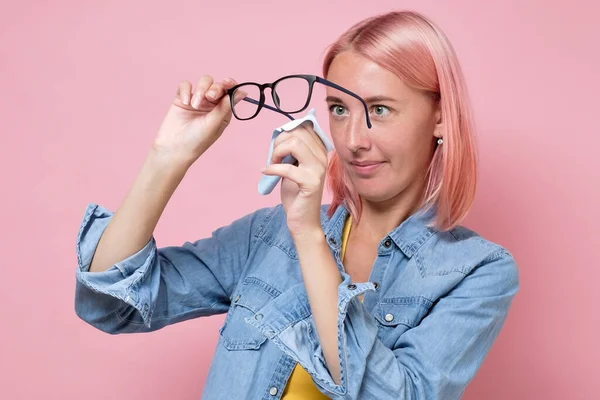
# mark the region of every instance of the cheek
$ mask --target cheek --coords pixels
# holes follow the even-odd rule
[[[395,134],[380,140],[378,147],[386,158],[391,162],[394,169],[398,169],[400,173],[407,173],[412,174],[419,170],[426,168],[429,164],[432,153],[432,140],[431,132],[418,130],[402,131],[397,130]]]
[[[330,125],[330,134],[334,148],[340,158],[344,160],[353,157],[352,153],[348,150],[348,136],[345,129],[340,126],[336,128]]]
[[[403,160],[405,162],[415,157],[415,151],[418,146],[419,148],[419,137],[411,130],[401,125],[397,125],[381,131],[377,136],[374,141],[379,151],[390,160],[393,161]]]
[[[343,139],[337,130],[332,127],[330,129],[330,134],[333,144],[336,149],[340,149],[340,145],[341,147],[343,143]]]
[[[344,134],[345,132],[345,128],[341,122],[330,119],[329,123],[329,127],[330,133],[333,143],[336,148],[343,145],[345,142]]]

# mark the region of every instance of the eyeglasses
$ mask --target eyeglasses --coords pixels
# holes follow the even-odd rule
[[[332,82],[320,77],[313,75],[287,75],[271,83],[267,83],[261,84],[253,82],[247,82],[239,84],[226,91],[230,97],[231,105],[234,116],[239,120],[248,120],[257,116],[263,107],[270,110],[280,113],[292,120],[295,120],[290,114],[298,113],[304,111],[308,106],[310,102],[313,90],[314,83],[317,82],[341,91],[359,100],[363,105],[365,112],[366,122],[369,129],[372,127],[369,116],[367,104],[361,97],[346,89]],[[265,97],[264,90],[270,88],[275,107],[265,104]],[[236,104],[234,104],[235,93],[239,90],[244,91],[248,95]]]

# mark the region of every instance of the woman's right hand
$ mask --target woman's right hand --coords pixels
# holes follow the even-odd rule
[[[229,96],[225,92],[237,84],[233,79],[226,79],[219,83],[214,82],[211,76],[205,75],[200,78],[194,89],[189,81],[184,81],[180,83],[175,97],[161,125],[153,146],[153,151],[168,160],[169,163],[177,163],[188,167],[200,157],[221,135],[232,119],[232,113]],[[234,103],[238,102],[247,94],[240,91],[235,96]]]

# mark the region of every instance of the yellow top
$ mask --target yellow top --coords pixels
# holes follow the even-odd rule
[[[299,400],[310,399],[319,400],[319,399],[326,400],[329,399],[319,391],[313,382],[311,377],[300,364],[296,364],[285,389],[281,399],[284,400]],[[342,247],[341,258],[344,259],[347,242],[352,222],[351,214],[349,215],[345,222],[342,239]]]

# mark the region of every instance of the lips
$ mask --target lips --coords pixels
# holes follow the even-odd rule
[[[373,174],[384,162],[370,161],[362,161],[360,162],[352,162],[351,164],[352,168],[358,175],[366,177]]]
[[[352,162],[352,164],[357,166],[364,167],[365,167],[382,163],[379,161],[355,161],[357,162]]]

